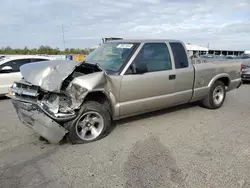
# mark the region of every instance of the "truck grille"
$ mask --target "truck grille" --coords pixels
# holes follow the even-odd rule
[[[37,86],[35,86],[28,83],[23,80],[22,80],[18,82],[14,82],[13,86],[9,89],[14,93],[16,94],[14,95],[27,99],[33,99],[33,100],[38,98],[39,92],[38,93],[39,87]]]

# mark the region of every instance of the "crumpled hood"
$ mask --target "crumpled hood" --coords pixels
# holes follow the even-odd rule
[[[45,61],[27,64],[24,65],[20,67],[20,71],[25,80],[33,85],[39,86],[43,89],[47,91],[54,92],[60,92],[61,85],[64,80],[75,70],[76,66],[80,65],[79,61],[65,60],[53,60],[49,61]]]

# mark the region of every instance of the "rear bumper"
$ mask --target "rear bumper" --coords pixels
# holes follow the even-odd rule
[[[21,122],[29,128],[31,129],[38,134],[46,139],[51,143],[55,144],[60,142],[68,131],[54,120],[47,116],[39,106],[39,105],[33,102],[26,102],[18,100],[17,100],[12,96],[7,96],[10,97],[14,107],[15,107],[16,111]]]

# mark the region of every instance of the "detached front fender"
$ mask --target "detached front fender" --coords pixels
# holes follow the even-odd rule
[[[103,72],[97,72],[95,73],[94,73],[78,77],[77,77],[73,80],[71,82],[68,86],[65,91],[66,95],[70,97],[74,104],[74,109],[76,108],[80,108],[80,107],[84,101],[89,100],[94,100],[98,101],[98,98],[104,96],[109,101],[111,106],[113,119],[116,119],[119,115],[119,107],[117,103],[117,96],[113,93],[110,85],[110,81],[107,79],[107,75]]]

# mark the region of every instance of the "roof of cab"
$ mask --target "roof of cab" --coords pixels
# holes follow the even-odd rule
[[[106,42],[112,42],[110,43],[115,42],[119,42],[123,43],[125,42],[134,43],[138,43],[153,42],[176,42],[183,43],[183,42],[179,40],[165,39],[124,39],[120,40],[111,40]]]

